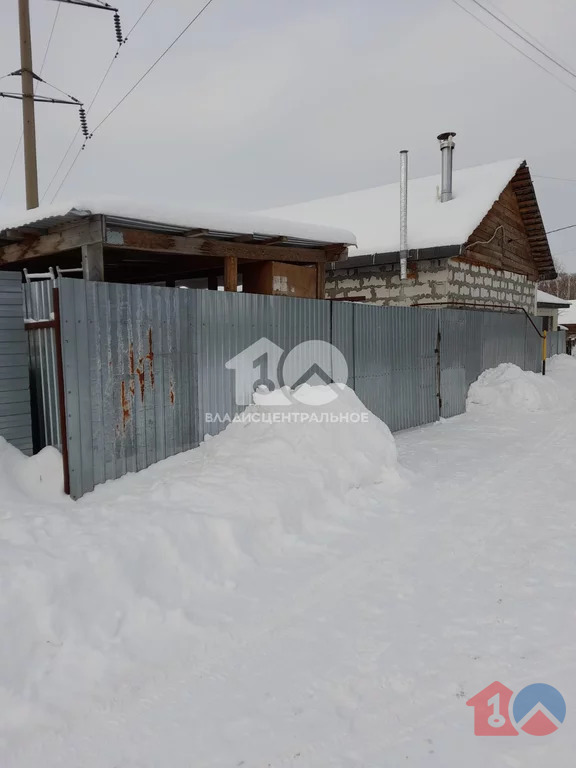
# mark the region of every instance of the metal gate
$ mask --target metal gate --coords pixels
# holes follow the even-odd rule
[[[47,446],[53,446],[62,451],[62,407],[63,395],[59,382],[59,363],[61,359],[60,336],[55,307],[56,284],[53,274],[32,275],[25,273],[24,296],[26,317],[25,326],[28,338],[30,382],[32,409],[33,441],[35,453]]]

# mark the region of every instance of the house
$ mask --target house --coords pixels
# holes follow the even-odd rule
[[[348,259],[330,265],[326,282],[327,298],[344,300],[359,300],[388,305],[424,305],[521,308],[532,314],[535,310],[535,293],[537,281],[552,278],[556,273],[529,169],[524,159],[509,160],[452,172],[453,134],[440,135],[443,159],[441,176],[411,179],[407,185],[407,278],[401,278],[400,184],[396,183],[266,211],[269,215],[318,224],[350,227],[357,236],[358,248]]]
[[[246,292],[315,298],[324,298],[325,264],[346,258],[348,245],[356,243],[350,232],[337,228],[295,223],[251,214],[195,212],[187,208],[137,204],[119,200],[105,201],[84,201],[35,209],[19,214],[0,217],[0,269],[23,270],[33,274],[50,275],[50,270],[91,280],[105,280],[109,282],[145,283],[236,291],[241,281]]]
[[[567,346],[570,351],[573,351],[576,347],[576,300],[568,302],[569,306],[568,308],[559,310],[559,322],[566,330]]]
[[[543,318],[543,330],[552,331],[558,330],[559,320],[559,310],[570,308],[571,304],[570,301],[565,300],[541,290],[537,290],[537,304],[536,315]]]

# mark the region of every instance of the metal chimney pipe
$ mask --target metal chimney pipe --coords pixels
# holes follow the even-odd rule
[[[408,186],[408,151],[403,149],[400,153],[400,276],[401,280],[405,280],[407,276],[408,241],[407,224],[407,208]]]
[[[445,202],[451,200],[453,196],[452,192],[453,170],[453,153],[455,145],[453,138],[457,134],[453,132],[447,132],[441,134],[437,137],[440,142],[440,146],[442,155],[442,165],[441,202]]]

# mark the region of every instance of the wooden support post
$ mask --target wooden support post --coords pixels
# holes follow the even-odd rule
[[[316,292],[316,299],[325,299],[326,294],[325,291],[325,272],[326,270],[325,263],[318,263],[316,266],[317,271]]]
[[[238,258],[234,255],[226,255],[224,261],[224,287],[225,291],[235,292],[237,291],[238,271]]]
[[[82,260],[83,276],[85,280],[94,281],[104,281],[104,265],[103,244],[101,242],[82,246]]]

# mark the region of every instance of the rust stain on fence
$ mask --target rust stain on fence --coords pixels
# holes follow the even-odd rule
[[[148,351],[145,356],[138,358],[138,365],[135,364],[135,356],[133,343],[130,343],[128,356],[129,358],[129,372],[131,376],[137,376],[138,379],[141,400],[143,403],[145,398],[146,376],[146,361],[149,365],[149,369],[150,385],[153,390],[155,381],[153,365],[154,357],[152,334],[152,328],[149,328],[147,333],[148,343]],[[130,393],[134,398],[135,394],[135,383],[133,378],[130,383]]]
[[[123,430],[125,431],[127,422],[130,420],[131,413],[130,412],[130,406],[128,398],[126,392],[126,384],[124,380],[122,380],[121,385],[121,394],[122,416],[122,420]]]
[[[146,358],[149,362],[150,371],[149,369],[151,387],[154,388],[155,377],[154,374],[154,362],[153,341],[152,328],[149,328],[148,335],[148,346],[149,350]]]

